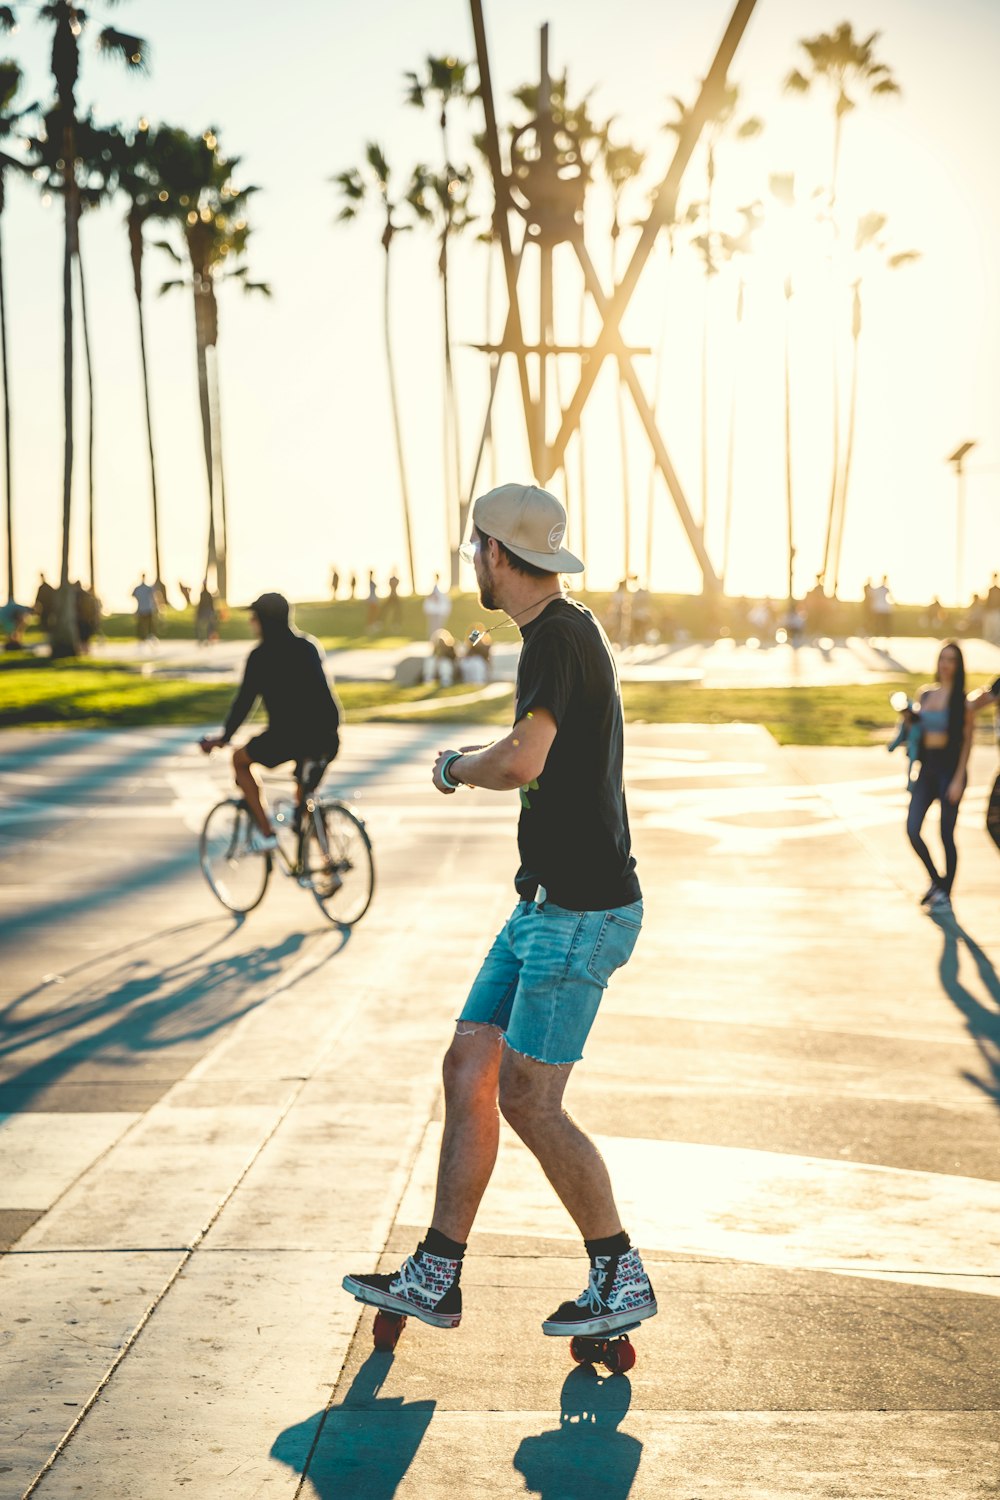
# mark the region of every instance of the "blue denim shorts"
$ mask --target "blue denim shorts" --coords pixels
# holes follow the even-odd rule
[[[629,960],[642,925],[643,901],[608,910],[573,911],[547,901],[520,901],[495,940],[481,968],[458,1020],[460,1024],[489,1024],[503,1031],[509,1047],[540,1062],[563,1065],[578,1062],[611,974]]]

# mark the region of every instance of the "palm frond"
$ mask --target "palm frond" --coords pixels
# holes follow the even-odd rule
[[[914,263],[922,258],[920,252],[912,250],[899,252],[890,256],[887,263],[890,269],[897,269],[905,265]]]
[[[794,69],[785,77],[784,88],[788,92],[805,94],[809,92],[811,86],[810,81],[800,70]]]
[[[185,288],[190,285],[186,280],[179,279],[162,282],[158,290],[158,295],[162,296],[172,290]]]
[[[13,9],[10,5],[4,4],[0,6],[0,31],[7,32],[11,32],[15,30],[17,25],[16,15]]]
[[[185,262],[172,245],[164,241],[152,242],[152,248],[158,249],[166,253],[176,264],[181,265]]]
[[[148,67],[149,45],[143,38],[107,26],[98,35],[98,50],[107,55],[118,56],[131,69],[138,71],[146,71]]]

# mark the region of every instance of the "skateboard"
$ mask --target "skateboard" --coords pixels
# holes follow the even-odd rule
[[[594,1336],[574,1335],[570,1341],[570,1354],[576,1364],[592,1366],[602,1363],[611,1374],[624,1373],[636,1364],[636,1350],[627,1335],[640,1326],[637,1321],[606,1335]],[[407,1315],[377,1309],[373,1324],[373,1343],[376,1351],[391,1353],[395,1348],[407,1322]]]

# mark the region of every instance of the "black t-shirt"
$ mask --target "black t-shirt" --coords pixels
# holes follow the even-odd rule
[[[253,650],[247,660],[243,682],[232,705],[224,727],[225,738],[229,740],[246,718],[258,697],[263,699],[271,729],[277,730],[287,742],[306,753],[323,750],[336,743],[340,716],[338,706],[326,678],[320,654],[313,641],[290,629],[273,634]]]
[[[641,894],[632,853],[623,782],[623,720],[620,689],[614,659],[606,636],[591,611],[574,601],[559,598],[522,630],[523,644],[517,676],[515,723],[537,709],[547,709],[559,727],[540,777],[520,790],[522,809],[517,832],[521,864],[514,883],[522,899],[532,899],[540,885],[555,904],[574,910],[605,910],[637,901]]]

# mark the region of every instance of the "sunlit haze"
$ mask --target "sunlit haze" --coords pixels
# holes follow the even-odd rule
[[[880,29],[879,51],[903,89],[900,97],[864,98],[845,120],[838,209],[845,225],[874,210],[886,216],[886,250],[920,255],[898,269],[848,264],[851,235],[832,251],[821,230],[782,228],[779,210],[744,266],[726,266],[710,285],[708,551],[720,566],[730,410],[736,411],[730,592],[781,595],[787,586],[783,352],[786,274],[791,276],[791,388],[797,592],[808,588],[821,564],[831,461],[831,327],[838,327],[843,379],[850,359],[851,282],[862,274],[864,322],[841,593],[858,596],[865,576],[887,573],[897,598],[921,601],[984,588],[999,562],[1000,186],[993,155],[1000,125],[994,65],[1000,53],[1000,8],[991,0],[863,0],[760,0],[729,75],[741,88],[740,111],[765,121],[760,136],[718,147],[717,222],[736,228],[736,208],[767,195],[770,174],[793,174],[800,200],[829,180],[833,111],[827,94],[785,95],[782,82],[803,59],[797,41],[849,19],[860,36]],[[331,177],[362,160],[366,140],[382,143],[401,189],[416,161],[439,164],[437,114],[405,105],[403,75],[433,53],[475,58],[469,10],[460,0],[411,5],[304,0],[289,8],[139,0],[98,16],[150,38],[151,74],[130,78],[86,48],[78,99],[102,122],[164,121],[197,132],[214,125],[242,183],[260,187],[250,204],[252,277],[272,285],[271,301],[221,288],[220,369],[233,602],[273,587],[299,599],[326,595],[331,564],[384,578],[406,560],[382,339],[382,224],[374,204],[350,224],[336,222],[341,203]],[[538,76],[539,24],[549,20],[552,72],[568,69],[572,99],[592,89],[591,111],[649,154],[646,169],[624,200],[621,265],[632,250],[649,195],[668,167],[675,139],[661,130],[675,94],[691,105],[730,15],[728,0],[625,0],[613,11],[590,0],[496,0],[485,5],[498,113],[511,120],[510,90]],[[44,206],[34,184],[10,181],[3,227],[12,398],[17,596],[31,599],[39,569],[58,577],[62,468],[61,204]],[[153,557],[142,392],[123,203],[86,215],[82,228],[96,365],[97,587],[108,607],[121,606]],[[152,247],[147,254],[148,342],[160,475],[164,578],[196,585],[203,575],[207,509],[190,292],[155,293],[173,267]],[[394,322],[403,427],[415,509],[417,587],[448,571],[442,474],[442,307],[434,235],[418,226],[395,242]],[[623,324],[628,343],[664,347],[660,428],[695,517],[701,516],[701,355],[706,286],[697,254],[680,234],[672,260],[663,234]],[[622,479],[614,365],[606,363],[586,413],[588,585],[612,588],[623,570]],[[481,170],[481,224],[453,244],[454,329],[465,486],[470,477],[488,392],[488,359],[466,346],[485,339],[488,188]],[[696,591],[701,577],[664,486],[656,481],[651,587]],[[478,484],[530,477],[514,364],[504,364],[495,417],[496,463],[488,455]],[[630,405],[627,454],[632,505],[632,570],[644,577],[651,450]],[[23,98],[48,100],[47,29],[27,9],[18,34],[0,43],[28,72]],[[80,365],[72,574],[86,576],[85,383]],[[579,274],[570,251],[557,253],[556,337],[578,340]],[[588,208],[587,242],[607,286],[610,280],[609,195],[599,185]],[[956,559],[956,482],[945,458],[964,440],[977,441],[968,461],[966,557]],[[454,157],[471,160],[482,113],[477,103],[454,112]],[[704,194],[705,155],[697,150],[682,184],[680,210]],[[564,402],[574,388],[579,362],[564,356],[559,375]],[[576,444],[569,453],[571,534],[578,492]],[[504,307],[495,275],[491,335],[499,335]],[[657,361],[645,356],[636,366],[651,397]],[[735,336],[738,275],[746,279],[744,322]]]

